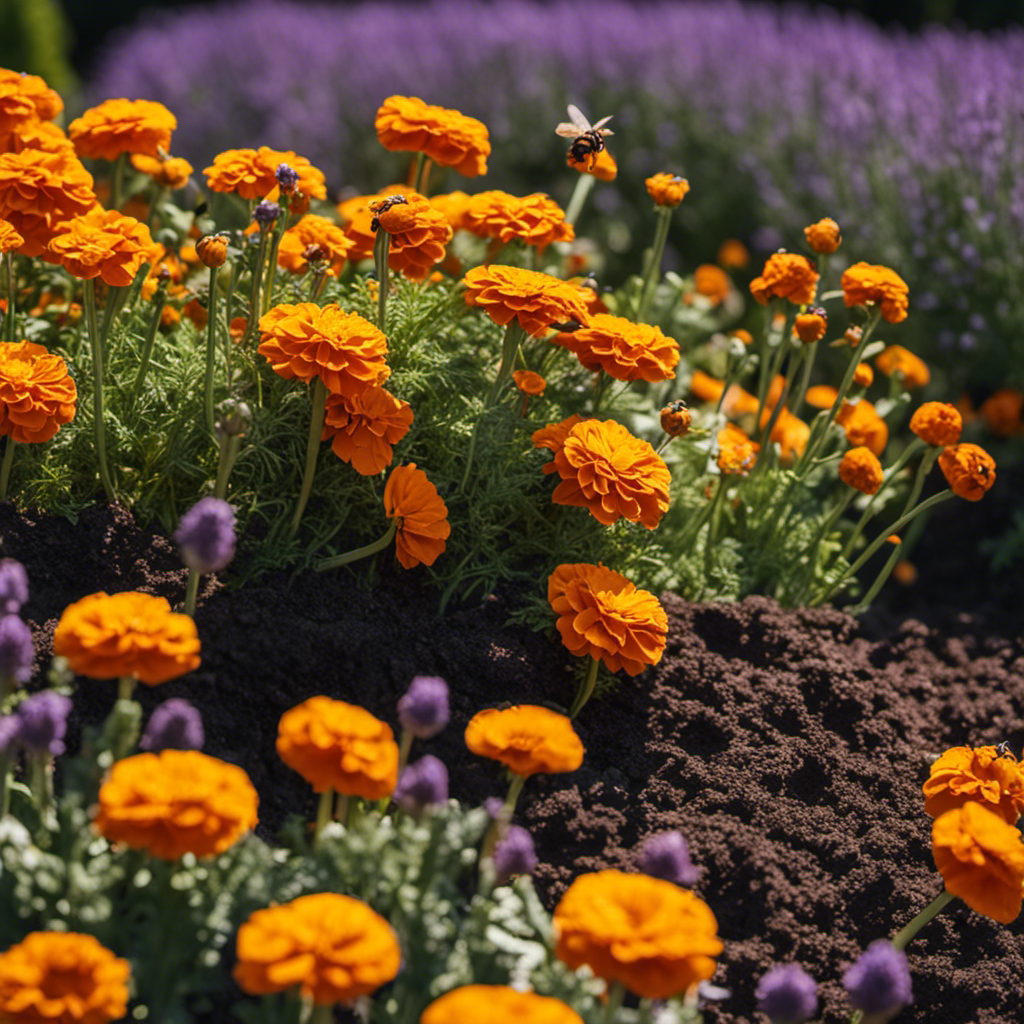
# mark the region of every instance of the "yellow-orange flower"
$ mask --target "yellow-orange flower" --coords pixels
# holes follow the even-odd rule
[[[19,152],[31,150],[63,154],[77,160],[73,145],[67,137],[62,128],[50,122],[42,121],[32,121],[9,133],[0,132],[0,153]]]
[[[721,396],[724,389],[724,382],[713,377],[701,370],[697,369],[693,371],[690,383],[690,391],[694,397],[703,402],[717,402]]]
[[[731,424],[727,424],[717,435],[719,447],[716,463],[722,474],[746,476],[754,467],[759,446],[748,437],[743,431]]]
[[[188,184],[194,169],[188,161],[182,158],[172,157],[161,158],[138,154],[132,157],[131,162],[135,170],[148,175],[158,184],[173,191],[182,189]]]
[[[623,381],[645,380],[654,383],[674,378],[680,355],[678,343],[665,335],[657,326],[634,322],[608,314],[592,315],[588,325],[576,331],[559,334],[552,340],[575,353],[584,367],[593,372],[602,370],[615,379]]]
[[[68,134],[80,157],[114,161],[122,153],[137,154],[158,157],[160,150],[169,151],[171,134],[177,125],[176,116],[161,103],[145,100],[110,99],[86,111],[68,126]]]
[[[936,866],[943,878],[946,890],[960,898],[975,911],[1002,923],[1011,923],[1020,914],[1024,884],[1024,844],[1019,831],[1000,816],[979,803],[971,801],[938,817],[932,824],[932,847]]]
[[[881,457],[888,442],[889,432],[887,422],[878,415],[872,403],[862,399],[855,403],[845,402],[837,414],[836,421],[844,428],[847,440],[853,447],[865,446],[877,456]]]
[[[720,246],[716,255],[716,261],[723,267],[739,269],[746,267],[750,259],[750,253],[746,246],[738,239],[731,238],[725,240]]]
[[[24,244],[25,240],[7,221],[0,220],[0,253],[5,254],[18,249]]]
[[[71,275],[84,280],[98,277],[111,286],[124,287],[131,284],[143,263],[150,259],[153,248],[153,240],[146,225],[133,218],[97,206],[87,213],[64,224],[50,241],[48,261],[60,263]]]
[[[586,326],[591,319],[578,287],[544,273],[501,265],[488,265],[473,268],[466,273],[464,280],[466,287],[465,299],[468,305],[482,308],[492,320],[503,326],[516,319],[529,336],[535,336],[554,324],[573,321]]]
[[[130,967],[128,961],[117,957],[92,936],[71,932],[51,932],[37,931],[29,934],[20,942],[0,954],[0,1019],[18,1024],[103,1024],[123,1018],[127,1010]]]
[[[302,274],[308,269],[309,263],[305,253],[311,247],[316,247],[332,272],[336,275],[340,272],[353,245],[342,228],[329,218],[308,213],[284,232],[280,239],[278,253],[278,266],[294,274]]]
[[[889,345],[879,354],[875,361],[877,369],[887,376],[901,374],[903,386],[909,390],[926,386],[930,380],[930,372],[928,366],[919,357],[900,345]]]
[[[491,151],[488,129],[482,122],[454,110],[428,104],[416,97],[394,95],[385,100],[377,112],[375,126],[380,144],[390,151],[422,152],[440,166],[448,166],[467,177],[475,177],[487,173],[486,160]]]
[[[442,995],[428,1006],[420,1017],[419,1024],[489,1024],[584,1024],[578,1014],[559,1000],[529,992],[521,992],[506,986],[490,985],[467,985]]]
[[[815,408],[822,409],[830,409],[838,396],[838,390],[830,385],[815,385],[807,389],[805,397],[807,404]]]
[[[866,388],[870,387],[874,379],[874,374],[869,364],[861,362],[856,365],[852,379],[853,385],[862,388]]]
[[[309,198],[326,199],[326,177],[304,157],[292,151],[279,151],[263,146],[258,149],[233,149],[224,151],[215,157],[212,165],[204,169],[210,189],[216,192],[234,192],[242,198],[261,200],[278,188],[275,169],[284,162],[299,174],[296,190]]]
[[[998,814],[1009,824],[1014,825],[1024,810],[1024,776],[1015,756],[1008,752],[1001,755],[995,746],[976,747],[958,746],[945,751],[931,766],[929,778],[923,785],[926,813],[935,818],[968,802],[975,802]]]
[[[909,425],[912,432],[927,443],[939,447],[945,447],[956,444],[960,440],[963,424],[962,415],[952,404],[940,402],[927,402],[918,408],[912,416]]]
[[[542,252],[552,242],[573,240],[575,236],[573,226],[566,221],[564,211],[545,194],[535,193],[519,198],[503,191],[487,191],[471,197],[461,227],[480,237],[497,239],[504,243],[519,241]]]
[[[390,236],[388,263],[389,267],[416,282],[425,279],[435,265],[444,259],[445,248],[453,236],[453,229],[442,212],[417,193],[404,194],[405,203],[394,203],[394,197],[375,200],[369,204],[369,210],[375,214],[380,230],[387,231]]]
[[[832,218],[825,218],[803,229],[808,244],[813,251],[820,254],[832,254],[838,249],[841,243],[841,237],[839,225]]]
[[[615,159],[606,147],[595,154],[590,154],[580,161],[575,160],[570,146],[567,156],[567,165],[576,172],[589,174],[599,181],[608,182],[615,180],[618,169]]]
[[[373,225],[376,215],[370,208],[371,204],[389,196],[398,195],[406,196],[411,192],[407,186],[395,184],[386,187],[376,194],[353,196],[339,203],[336,208],[351,246],[348,257],[351,262],[355,263],[372,257],[376,238],[376,229]]]
[[[783,406],[779,412],[768,440],[780,445],[780,459],[782,463],[788,465],[803,454],[810,436],[810,426]],[[760,427],[764,430],[773,414],[775,402],[762,410]]]
[[[582,763],[584,748],[568,717],[536,705],[518,705],[504,709],[487,709],[476,714],[468,723],[465,733],[465,743],[473,753],[501,762],[514,774],[525,777],[538,773],[561,773],[575,771]]]
[[[689,182],[680,176],[664,172],[645,179],[645,185],[648,193],[658,206],[675,207],[681,203],[690,189]]]
[[[441,211],[454,231],[464,229],[466,214],[472,198],[465,192],[457,190],[452,192],[433,196],[429,200],[432,206]]]
[[[579,876],[561,898],[553,914],[557,956],[574,970],[585,964],[608,983],[621,982],[627,989],[644,998],[665,999],[682,993],[700,981],[710,979],[715,969],[715,958],[724,948],[717,936],[717,922],[709,907],[692,893],[668,881],[643,875],[608,870]]]
[[[373,386],[351,396],[343,393],[328,395],[325,408],[325,419],[322,440],[332,440],[332,449],[337,456],[350,464],[360,475],[371,476],[380,473],[392,462],[393,448],[408,432],[414,417],[410,404],[398,399],[381,387]]]
[[[712,264],[702,264],[697,267],[694,273],[694,287],[697,293],[709,299],[713,305],[719,305],[727,298],[732,288],[732,282],[728,275],[720,268]]]
[[[258,794],[243,769],[197,751],[167,749],[158,754],[142,753],[115,762],[99,792],[95,827],[104,837],[165,860],[177,860],[188,852],[198,857],[212,856],[226,851],[257,824]]]
[[[319,793],[332,789],[342,794],[374,800],[390,796],[397,782],[398,750],[391,727],[362,708],[323,696],[314,696],[286,712],[280,719],[276,747],[282,761],[301,775]]]
[[[761,275],[751,282],[750,291],[755,300],[762,305],[767,305],[772,298],[785,299],[797,305],[809,304],[814,300],[819,274],[807,258],[801,255],[784,252],[779,252],[769,256]]]
[[[388,922],[360,900],[334,893],[319,893],[303,896],[283,904],[255,911],[239,929],[237,940],[237,962],[232,975],[243,990],[252,995],[276,994],[298,985],[302,996],[318,1006],[346,1002],[370,993],[395,978],[401,966],[401,948]]]
[[[51,89],[41,77],[7,69],[0,69],[0,134],[5,134],[29,127],[36,121],[49,122],[63,110],[64,104],[58,93]]]
[[[803,344],[809,344],[821,340],[825,335],[827,328],[827,320],[824,310],[815,309],[798,315],[795,320],[794,332]]]
[[[20,443],[35,443],[50,440],[62,425],[71,421],[76,413],[77,390],[63,359],[39,344],[24,342],[0,344],[0,436],[7,436]]]
[[[111,595],[99,591],[66,607],[59,621],[54,636],[54,654],[67,659],[70,668],[76,673],[98,679],[133,677],[148,685],[157,685],[195,669],[200,663],[200,645],[194,621],[188,615],[173,613],[166,599],[138,592],[125,592]]]
[[[525,370],[518,370],[513,372],[513,380],[518,390],[525,395],[532,396],[537,396],[542,395],[546,387],[546,381],[541,375],[533,371]]]
[[[938,459],[940,468],[953,492],[959,497],[972,501],[979,501],[994,484],[996,476],[994,459],[979,446],[969,443],[961,443],[944,449]]]
[[[884,473],[880,462],[871,450],[863,446],[849,449],[842,457],[838,470],[840,479],[849,486],[865,494],[872,495],[878,491],[884,480]]]
[[[1024,411],[1024,394],[1013,388],[1000,388],[982,402],[978,412],[985,421],[988,428],[993,435],[1000,438],[1008,438],[1021,431],[1022,411]]]
[[[403,567],[409,569],[421,564],[431,565],[444,550],[450,533],[450,525],[447,520],[448,510],[435,487],[414,463],[396,467],[388,477],[383,499],[387,516],[398,520],[396,539],[396,556]]]
[[[631,677],[659,662],[665,647],[668,626],[666,613],[655,596],[648,591],[636,588],[626,577],[603,566],[583,563],[559,565],[548,579],[548,600],[558,618],[556,625],[565,645],[573,654],[601,659],[611,672],[624,669]]]
[[[879,305],[882,317],[890,323],[899,323],[908,316],[909,292],[906,282],[890,268],[860,262],[848,268],[842,275],[841,282],[845,303],[847,307],[875,303]]]

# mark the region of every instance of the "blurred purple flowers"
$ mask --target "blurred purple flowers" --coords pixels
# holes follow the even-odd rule
[[[156,753],[166,749],[183,750],[200,750],[204,742],[204,733],[201,715],[195,707],[184,699],[174,698],[161,703],[154,709],[139,744],[140,749]]]
[[[399,779],[394,794],[394,799],[397,805],[408,813],[417,816],[429,806],[447,802],[449,778],[447,769],[443,762],[431,755],[427,755],[405,767]]]
[[[7,615],[18,614],[28,599],[28,582],[25,567],[19,562],[10,558],[2,558],[0,562],[0,615]]]
[[[412,681],[406,693],[398,702],[398,715],[402,728],[416,737],[423,739],[430,738],[439,732],[447,725],[449,718],[449,693],[447,683],[439,677],[417,676]]]
[[[18,706],[16,715],[18,723],[17,738],[19,745],[30,753],[60,755],[64,750],[63,740],[67,725],[67,719],[72,707],[71,699],[51,691],[43,691],[29,697]]]
[[[880,939],[871,943],[862,955],[845,973],[842,980],[852,1005],[866,1014],[879,1016],[892,1015],[913,1001],[911,978],[905,954],[897,949],[887,940]]]
[[[0,617],[0,695],[12,684],[22,684],[30,679],[34,653],[31,630],[23,620],[16,615],[11,614]]]
[[[691,861],[688,845],[683,835],[675,830],[651,836],[641,846],[636,860],[641,871],[651,876],[672,882],[678,885],[688,887],[695,885],[699,877],[700,871]]]
[[[235,555],[235,515],[233,507],[223,500],[212,497],[202,499],[189,509],[182,518],[174,537],[179,547],[183,561],[190,568],[201,574],[217,571],[227,565]]]
[[[511,825],[502,839],[497,842],[493,856],[497,884],[505,884],[515,875],[528,875],[532,873],[537,863],[534,843],[530,834],[526,829],[516,825]]]
[[[768,1016],[772,1024],[802,1024],[816,1014],[818,1006],[817,985],[813,978],[796,963],[772,967],[761,979],[756,990],[759,1011]]]

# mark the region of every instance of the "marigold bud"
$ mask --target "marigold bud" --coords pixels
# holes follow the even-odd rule
[[[825,335],[827,328],[827,316],[825,310],[816,307],[796,316],[794,332],[803,344],[810,344],[821,340]]]
[[[912,416],[909,425],[912,432],[927,443],[939,447],[946,447],[957,444],[962,433],[963,421],[960,413],[952,404],[935,401],[925,403],[916,410]]]
[[[218,405],[218,417],[215,428],[218,438],[244,435],[250,426],[252,418],[252,412],[247,403],[232,399],[226,399]],[[234,327],[235,321],[232,321],[232,334],[234,334]],[[242,330],[244,334],[244,320]]]
[[[294,190],[299,180],[299,173],[292,167],[288,164],[283,162],[277,165],[275,176],[282,192],[289,193]]]
[[[978,445],[967,443],[962,443],[945,449],[939,456],[938,461],[941,470],[954,493],[965,500],[979,501],[995,482],[996,476],[994,459]]]
[[[663,431],[671,437],[685,436],[691,428],[692,416],[684,400],[677,399],[662,408],[660,414],[660,423]]]
[[[227,258],[228,238],[222,234],[212,234],[199,239],[195,244],[196,253],[201,263],[208,268],[214,269],[223,266]]]
[[[839,475],[841,480],[849,486],[868,495],[874,495],[879,489],[884,479],[884,474],[880,461],[869,448],[862,446],[853,448],[845,453],[839,465]]]
[[[836,221],[830,218],[825,218],[803,229],[809,247],[818,254],[832,254],[837,250],[841,242],[840,228]]]
[[[867,388],[873,383],[874,375],[872,368],[866,363],[859,363],[855,369],[852,381],[854,385],[863,388]]]
[[[731,332],[731,336],[737,339],[747,346],[751,345],[753,342],[753,335],[746,329],[739,328]]]
[[[253,213],[253,219],[259,227],[261,231],[265,232],[270,229],[281,215],[281,208],[278,203],[263,200],[256,207]]]
[[[648,193],[658,206],[674,207],[680,204],[690,189],[689,181],[678,175],[673,175],[666,172],[657,174],[644,180]]]
[[[860,343],[863,333],[863,329],[859,326],[853,325],[844,332],[844,339],[851,348],[856,348]]]

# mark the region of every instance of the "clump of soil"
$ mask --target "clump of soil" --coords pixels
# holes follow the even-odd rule
[[[591,701],[576,723],[588,753],[577,773],[531,778],[520,804],[520,820],[534,833],[541,862],[535,881],[549,907],[576,874],[609,866],[629,867],[639,841],[658,830],[681,828],[702,871],[697,890],[717,915],[725,948],[714,983],[732,990],[731,997],[706,1009],[711,1024],[753,1020],[757,979],[776,961],[798,961],[822,983],[825,1021],[850,1019],[839,978],[870,940],[893,934],[940,892],[920,788],[932,757],[951,745],[1008,742],[1019,752],[1024,744],[1024,646],[1000,621],[975,613],[948,614],[931,624],[879,614],[860,621],[832,609],[785,611],[764,597],[729,605],[693,605],[667,593],[671,635],[659,666]],[[461,730],[475,711],[507,701],[568,705],[573,689],[570,659],[556,638],[506,626],[509,600],[494,595],[482,606],[435,617],[436,599],[416,585],[416,574],[386,568],[376,590],[361,589],[356,572],[272,574],[233,590],[230,577],[206,584],[196,618],[203,645],[203,665],[188,676],[140,694],[147,709],[172,696],[184,696],[203,710],[208,752],[244,766],[260,791],[262,827],[269,836],[290,811],[314,816],[314,798],[300,778],[279,762],[273,746],[281,713],[319,692],[358,704],[394,723],[396,702],[415,674],[441,675],[452,687],[452,725],[428,745],[451,769],[454,795],[474,803],[504,790],[498,766],[466,752]],[[25,614],[35,628],[41,669],[57,618],[67,603],[97,590],[143,589],[180,602],[186,578],[171,541],[139,528],[124,509],[91,509],[76,522],[17,513],[0,506],[0,553],[26,563],[33,593]],[[897,1019],[920,1024],[1000,1024],[1017,1018],[1024,965],[1024,925],[999,926],[955,901],[909,947],[916,1003]],[[109,709],[115,684],[83,682],[76,704],[84,720],[98,720]]]

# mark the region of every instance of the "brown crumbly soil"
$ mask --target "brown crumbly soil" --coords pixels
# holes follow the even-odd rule
[[[669,645],[659,666],[593,700],[576,722],[588,756],[575,774],[531,778],[520,804],[520,820],[534,833],[541,862],[535,881],[549,907],[576,874],[609,866],[630,867],[638,842],[661,829],[681,828],[702,871],[697,890],[716,913],[725,947],[714,982],[733,994],[706,1012],[710,1024],[755,1020],[755,981],[776,961],[798,961],[823,984],[824,1021],[849,1020],[839,978],[870,940],[892,934],[940,892],[920,790],[931,757],[951,745],[1008,742],[1019,752],[1024,744],[1024,644],[1005,608],[953,613],[931,607],[925,621],[879,612],[859,621],[832,609],[785,611],[769,599],[752,598],[735,605],[692,605],[670,594],[663,597],[670,619]],[[452,725],[427,747],[449,763],[455,795],[474,803],[504,790],[498,766],[466,752],[461,729],[476,710],[504,702],[569,704],[573,686],[569,658],[556,638],[505,626],[511,605],[501,596],[437,620],[433,598],[416,588],[415,576],[385,567],[373,593],[359,586],[355,572],[271,574],[235,590],[230,575],[206,582],[197,616],[204,661],[191,675],[140,694],[147,710],[166,697],[185,696],[203,710],[209,753],[243,765],[261,793],[263,829],[269,836],[289,811],[314,815],[312,793],[276,756],[274,744],[280,714],[311,695],[322,693],[359,704],[394,723],[396,702],[415,674],[443,675],[452,688]],[[0,507],[0,553],[26,563],[33,594],[25,612],[36,632],[40,669],[46,664],[58,615],[69,602],[94,591],[146,590],[179,602],[186,579],[171,541],[137,527],[124,510],[91,509],[75,523]],[[1009,1024],[1019,1020],[1024,958],[1024,923],[1000,926],[955,901],[909,948],[916,1004],[896,1018],[902,1024]],[[83,683],[75,704],[84,720],[99,720],[113,701],[113,683]]]

